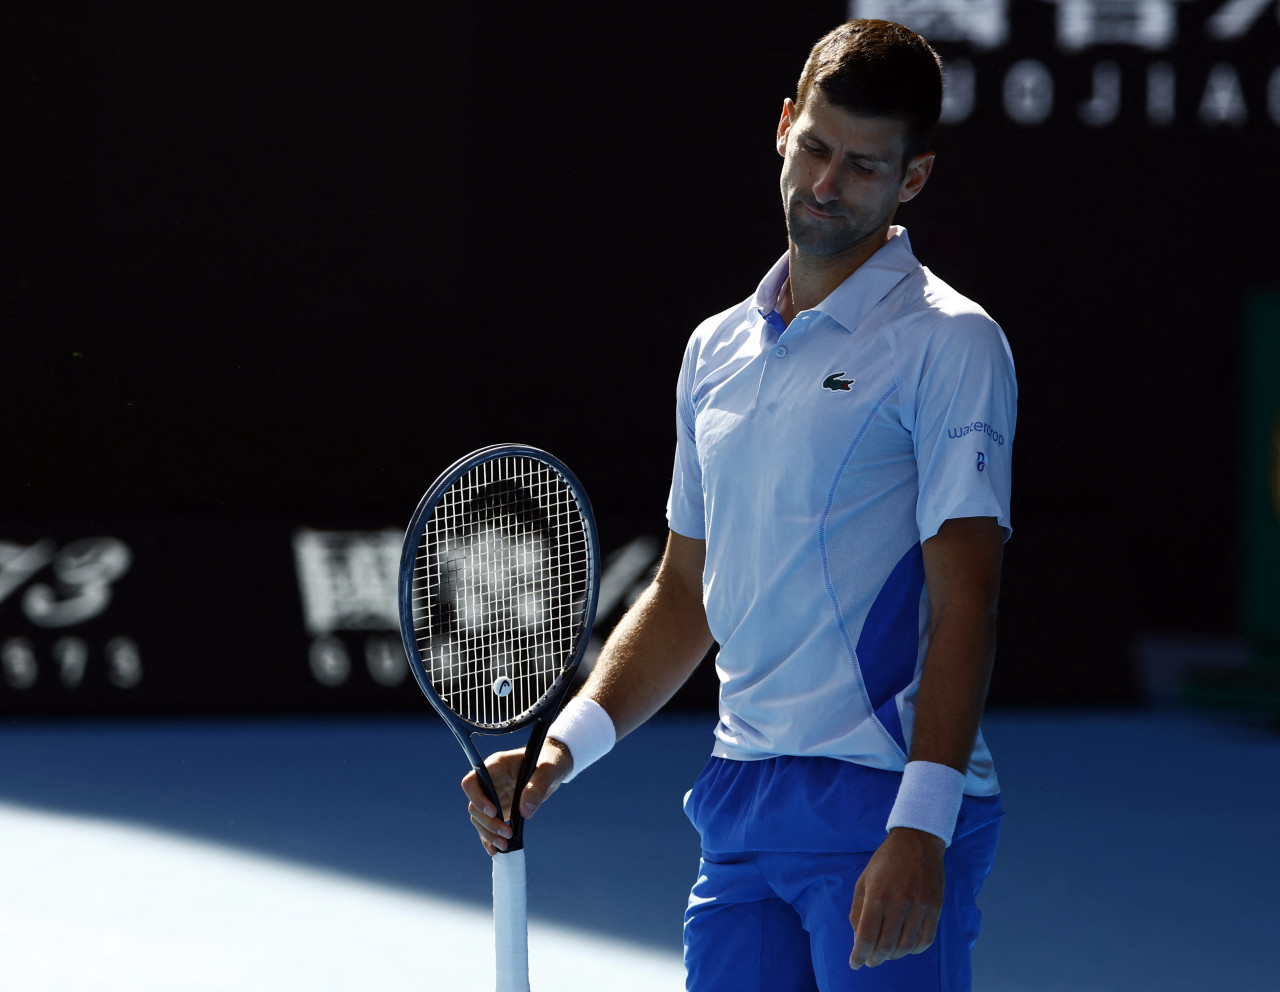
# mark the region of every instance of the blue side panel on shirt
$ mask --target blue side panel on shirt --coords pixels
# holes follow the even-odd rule
[[[866,618],[856,648],[864,684],[877,718],[904,751],[907,747],[894,696],[909,685],[914,677],[919,651],[919,620],[920,598],[924,583],[924,576],[921,545],[917,542],[897,563],[876,598]]]

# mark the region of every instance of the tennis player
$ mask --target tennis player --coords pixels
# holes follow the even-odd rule
[[[582,691],[560,715],[520,802],[525,816],[663,705],[716,643],[720,695],[713,753],[684,804],[701,837],[702,858],[685,917],[685,960],[690,990],[969,990],[970,954],[980,928],[976,897],[992,867],[1001,815],[997,776],[979,725],[994,656],[996,608],[1003,546],[1010,533],[1011,448],[1017,407],[1014,367],[1004,334],[988,315],[917,262],[896,211],[923,190],[935,161],[929,143],[942,106],[940,59],[923,39],[898,24],[861,19],[832,30],[810,52],[794,99],[784,100],[776,136],[789,247],[745,301],[699,325],[687,346],[677,388],[677,446],[668,505],[669,541],[656,578],[614,631]],[[473,822],[488,852],[504,849],[509,832],[471,775],[463,782]],[[509,804],[520,751],[495,755],[488,763],[504,802]]]

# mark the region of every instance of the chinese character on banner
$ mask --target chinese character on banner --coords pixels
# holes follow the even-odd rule
[[[312,640],[308,655],[312,677],[321,685],[332,688],[346,684],[353,672],[352,650],[360,646],[336,635],[338,631],[363,632],[363,652],[368,673],[376,684],[393,689],[404,681],[409,670],[398,638],[386,632],[398,630],[397,584],[402,535],[399,531],[353,532],[301,530],[293,535],[293,548],[306,629]]]
[[[1002,45],[1009,39],[1008,0],[850,0],[849,9],[850,17],[891,20],[905,25],[931,41],[953,41],[968,42],[980,49],[993,49]]]
[[[1130,45],[1154,51],[1167,50],[1177,39],[1177,4],[1188,0],[1044,0],[1056,5],[1056,39],[1059,50],[1074,52],[1096,45],[1117,44]]]
[[[293,545],[307,631],[314,636],[341,630],[393,630],[398,628],[396,585],[400,555],[401,535],[394,531],[368,532],[324,532],[303,529],[294,534]]]
[[[1227,0],[1215,11],[1206,24],[1206,31],[1210,37],[1220,40],[1235,40],[1246,36],[1274,0]],[[1276,19],[1280,22],[1280,1],[1275,5]]]

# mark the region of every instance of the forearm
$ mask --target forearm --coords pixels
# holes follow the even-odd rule
[[[856,934],[851,966],[858,967],[922,949],[932,944],[945,893],[945,850],[953,837],[992,668],[1003,535],[993,517],[949,519],[922,547],[930,608],[929,642],[916,699],[909,761],[887,822],[888,834],[857,882],[851,916]],[[919,931],[923,936],[912,948],[884,951],[883,934],[898,935],[909,912],[924,913]]]
[[[932,618],[930,628],[931,638],[917,694],[911,748],[901,784],[887,823],[891,839],[907,833],[916,845],[939,845],[934,854],[951,841],[962,802],[967,773],[986,695],[994,649],[994,610],[984,610],[980,604],[962,605],[952,602],[951,608]]]
[[[673,534],[657,576],[620,622],[605,644],[581,693],[600,703],[613,721],[618,740],[635,729],[656,712],[688,678],[713,644],[701,598],[702,544]]]
[[[996,624],[994,611],[984,603],[952,605],[931,623],[930,640],[916,701],[910,760],[932,762],[949,766],[963,773],[967,772],[987,694],[994,658]]]
[[[988,689],[995,654],[997,604],[999,595],[1003,534],[994,518],[959,518],[946,521],[935,537],[924,543],[924,565],[930,605],[929,643],[916,699],[910,758],[949,766],[963,773],[967,771]]]

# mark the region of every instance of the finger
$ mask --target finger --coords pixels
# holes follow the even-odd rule
[[[860,875],[855,885],[854,895],[849,919],[852,927],[856,930],[858,921],[862,915],[865,898],[865,889],[864,876]]]
[[[928,910],[928,906],[918,905],[911,908],[905,918],[897,938],[896,946],[890,955],[890,959],[897,959],[919,952],[917,948],[922,937],[922,930]]]
[[[905,914],[890,914],[885,916],[881,925],[879,935],[874,947],[866,961],[867,967],[875,967],[897,956],[896,952],[899,945],[903,921]]]
[[[854,941],[854,947],[850,957],[849,964],[852,969],[857,970],[864,966],[869,964],[877,947],[880,935],[880,922],[877,916],[864,909],[855,926]]]
[[[855,885],[854,895],[851,910],[849,916],[849,921],[854,933],[854,946],[850,956],[849,965],[852,969],[856,970],[862,967],[874,944],[874,940],[866,940],[866,929],[859,930],[865,908],[865,890],[864,877],[860,875]]]
[[[461,786],[468,799],[468,814],[487,852],[491,854],[506,849],[511,832],[501,815],[495,807],[493,800],[487,793],[475,771],[471,771],[462,779]]]
[[[495,836],[507,838],[511,836],[512,831],[509,825],[499,817],[491,815],[472,804],[468,804],[468,813],[473,823],[480,829]]]
[[[496,753],[486,759],[485,766],[499,802],[502,817],[509,815],[516,775],[523,756],[523,751],[518,749]],[[490,796],[476,772],[472,770],[462,778],[462,787],[468,798],[478,806],[492,809],[494,797]]]
[[[933,944],[936,939],[937,930],[939,925],[941,910],[941,906],[933,906],[928,909],[922,922],[920,934],[911,953],[918,954],[928,950]]]
[[[521,796],[520,813],[525,820],[532,817],[549,795],[546,791],[537,787],[531,781],[525,788]]]
[[[474,771],[470,771],[461,781],[461,786],[471,805],[488,816],[495,816],[497,811],[494,807],[492,800],[488,797],[480,783],[479,777]]]
[[[555,763],[541,760],[534,770],[521,795],[520,808],[521,815],[526,819],[532,816],[558,787],[563,773]]]
[[[874,896],[865,901],[864,909],[855,928],[855,946],[851,964],[857,959],[868,967],[874,967],[900,955],[896,952],[901,944],[901,935],[911,907],[909,903],[888,903],[883,898]]]
[[[471,821],[478,834],[483,845],[501,851],[506,851],[512,830],[504,822],[484,815],[470,807]]]

